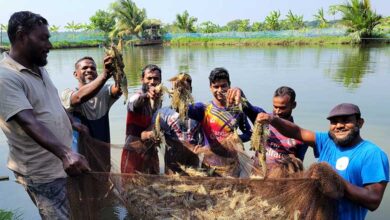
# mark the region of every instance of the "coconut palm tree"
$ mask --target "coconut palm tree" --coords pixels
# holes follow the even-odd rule
[[[195,23],[198,19],[195,17],[190,17],[188,11],[186,10],[182,13],[184,14],[177,14],[176,16],[176,20],[175,25],[180,29],[186,32],[187,32],[191,33],[196,32],[195,29],[194,25]]]
[[[110,34],[110,38],[117,37],[122,37],[127,35],[131,35],[135,36],[139,39],[141,39],[142,27],[143,23],[147,18],[145,9],[139,9],[133,1],[129,0],[119,0],[111,5],[111,9],[117,21],[114,30]]]
[[[328,25],[328,21],[325,19],[324,14],[323,8],[322,8],[318,10],[317,14],[313,15],[315,18],[319,23],[319,27],[322,28],[326,28]]]
[[[55,33],[59,31],[60,27],[61,26],[52,25],[49,27],[49,31],[53,33]]]
[[[279,21],[280,15],[280,11],[271,11],[271,13],[267,16],[266,16],[264,24],[266,29],[269,30],[280,30],[281,26]]]
[[[380,22],[382,17],[374,12],[371,8],[370,0],[351,0],[348,3],[339,5],[334,5],[329,8],[332,14],[339,12],[342,14],[342,22],[348,27],[348,31],[358,38],[359,42],[360,38],[369,37],[373,37],[373,31],[374,27],[381,23]]]
[[[287,28],[290,29],[296,30],[304,27],[305,26],[303,20],[303,15],[301,16],[293,14],[291,10],[290,9],[287,15],[286,14],[287,22]]]
[[[72,33],[73,31],[73,33],[82,29],[82,24],[78,23],[76,23],[73,21],[69,22],[64,27],[64,28],[71,31]]]

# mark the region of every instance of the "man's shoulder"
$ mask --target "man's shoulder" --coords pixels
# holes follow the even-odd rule
[[[362,150],[364,150],[368,152],[369,153],[377,152],[378,153],[383,153],[385,154],[383,150],[382,151],[381,147],[372,142],[367,140],[363,140],[362,145]]]

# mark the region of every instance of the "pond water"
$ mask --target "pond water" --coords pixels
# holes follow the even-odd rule
[[[124,53],[125,62],[130,94],[140,87],[141,68],[150,62],[162,67],[164,84],[168,85],[167,79],[181,71],[189,72],[193,78],[193,94],[197,101],[207,102],[212,98],[209,88],[208,76],[211,70],[216,67],[225,67],[230,72],[232,85],[243,89],[249,100],[254,104],[262,107],[268,111],[272,111],[272,95],[276,88],[283,85],[292,87],[297,93],[297,107],[293,113],[296,123],[302,127],[313,130],[324,131],[328,129],[328,122],[325,118],[332,107],[340,102],[351,102],[357,104],[361,109],[365,123],[361,133],[364,139],[368,139],[380,146],[390,156],[390,147],[387,140],[390,132],[390,118],[386,115],[390,108],[390,98],[388,86],[390,85],[390,47],[367,47],[363,48],[347,46],[337,46],[333,47],[269,47],[265,48],[235,47],[156,47],[128,48]],[[84,56],[92,56],[98,63],[98,68],[100,72],[104,52],[102,48],[84,49],[52,50],[49,55],[47,68],[54,83],[60,92],[66,88],[73,88],[78,84],[73,76],[74,62]],[[0,176],[10,176],[10,181],[0,181],[0,208],[14,210],[22,214],[24,219],[39,219],[38,212],[21,186],[15,183],[13,175],[6,167],[6,161],[8,149],[4,135],[0,132]],[[120,144],[124,142],[126,109],[122,98],[114,104],[110,112],[111,139],[113,144]],[[367,219],[387,219],[390,214],[390,189],[386,190],[380,209],[368,214]],[[112,150],[113,166],[119,166],[119,150]],[[315,161],[312,151],[308,150],[305,161],[306,167]]]

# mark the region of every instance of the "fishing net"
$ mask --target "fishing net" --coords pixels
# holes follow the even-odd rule
[[[317,163],[311,166],[307,171],[301,172],[294,168],[298,165],[287,165],[292,161],[285,161],[276,172],[277,176],[271,171],[266,177],[253,179],[249,178],[209,177],[207,173],[194,169],[181,167],[188,174],[184,176],[178,174],[172,175],[120,174],[113,160],[109,170],[109,151],[121,149],[118,145],[110,145],[89,137],[83,137],[79,140],[82,145],[93,170],[90,174],[69,178],[68,190],[72,213],[72,219],[118,219],[120,215],[138,219],[335,219],[336,200],[343,196],[344,186],[342,178],[336,174],[330,166],[325,163]],[[248,160],[249,156],[245,156],[245,152],[241,150],[236,153],[239,163],[248,163],[249,168],[254,162]],[[234,136],[229,140],[234,143]]]

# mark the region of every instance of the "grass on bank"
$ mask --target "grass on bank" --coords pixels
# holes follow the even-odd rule
[[[9,211],[1,209],[0,210],[0,220],[17,220],[22,219],[22,215],[18,210],[14,211]]]
[[[310,45],[323,45],[346,44],[352,44],[352,38],[348,36],[326,36],[322,37],[297,37],[275,38],[252,38],[248,39],[238,38],[226,38],[222,39],[208,38],[191,38],[189,37],[173,39],[165,44],[170,45],[181,46],[188,45],[192,45],[215,46],[225,46],[223,45],[232,46],[268,46],[279,45],[286,46],[295,45],[299,46]]]
[[[260,47],[267,46],[288,46],[325,45],[357,45],[360,43],[354,43],[355,41],[352,36],[324,36],[320,37],[294,37],[272,38],[196,38],[188,37],[176,38],[169,41],[164,41],[164,45],[169,46],[256,46]],[[53,49],[82,48],[85,47],[102,47],[106,42],[99,40],[92,40],[88,41],[82,41],[78,42],[68,41],[58,41],[52,42]],[[361,43],[390,44],[390,38],[371,38]],[[0,51],[5,50],[9,50],[10,44],[4,44],[0,47]],[[125,44],[130,45],[137,41],[130,41]]]

